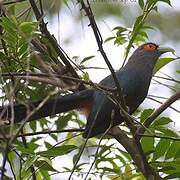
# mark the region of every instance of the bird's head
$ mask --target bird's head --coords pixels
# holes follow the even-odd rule
[[[130,59],[132,61],[140,62],[145,63],[145,62],[149,63],[148,62],[153,64],[156,63],[157,59],[163,54],[169,52],[173,52],[175,51],[171,48],[169,48],[161,47],[154,43],[149,42],[149,43],[144,44],[140,46],[135,50]]]

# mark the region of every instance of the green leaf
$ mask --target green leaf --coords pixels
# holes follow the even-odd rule
[[[7,13],[8,11],[8,15],[13,15],[14,17],[16,10],[16,8],[15,3],[14,5],[8,6],[6,8]]]
[[[144,7],[144,0],[138,0],[139,5],[141,8],[142,10]]]
[[[137,17],[133,27],[133,32],[138,30],[143,24],[142,25],[143,21],[142,23],[143,16],[142,15]]]
[[[21,165],[21,159],[19,158],[17,158],[17,154],[13,151],[11,151],[13,150],[9,151],[8,156],[8,160],[10,164],[11,162],[11,167],[13,171],[16,175],[17,177],[20,173],[19,168]],[[2,149],[2,145],[1,143],[1,147]],[[4,151],[3,152],[4,154]]]
[[[18,52],[19,56],[21,56],[27,52],[28,46],[28,44],[29,43],[25,42],[19,47]]]
[[[44,140],[45,147],[48,149],[53,148],[53,147],[49,142],[45,141]]]
[[[79,63],[82,64],[87,61],[95,57],[96,56],[89,56],[87,57],[86,57]]]
[[[124,157],[120,155],[117,155],[116,153],[116,158],[124,165],[127,163]]]
[[[180,159],[180,147],[179,149],[176,153],[174,159]],[[179,139],[180,139],[180,138],[179,137]],[[178,146],[179,146],[179,145],[178,144]]]
[[[143,24],[142,29],[145,29],[154,30],[155,28],[149,25],[144,25]]]
[[[131,39],[130,37],[129,43],[126,49],[125,56],[126,57],[127,57],[133,44],[133,43],[135,40],[141,27],[142,27],[144,22],[143,21],[143,15],[137,17],[133,27],[133,30],[131,34]]]
[[[158,172],[166,172],[170,170],[174,170],[177,169],[171,166],[166,166],[158,170]]]
[[[154,6],[153,9],[155,12],[158,12],[158,7],[156,6]]]
[[[178,138],[179,136],[177,132],[175,130],[167,128],[168,127],[160,126],[156,126],[155,129],[161,132],[166,136],[168,136]]]
[[[58,171],[52,167],[52,163],[48,162],[50,161],[44,160],[39,160],[35,162],[35,166],[41,169],[41,170],[54,171]]]
[[[71,10],[70,6],[69,8],[68,0],[63,0],[64,4]]]
[[[33,132],[36,132],[37,126],[37,122],[35,121],[31,121],[29,125],[30,125],[30,129],[31,128]]]
[[[112,29],[114,30],[112,31],[116,30],[120,33],[127,31],[127,28],[120,26],[118,26]]]
[[[173,121],[169,118],[167,117],[162,117],[158,119],[153,123],[153,126],[161,126],[169,124],[169,123]]]
[[[64,146],[56,147],[52,148],[48,150],[39,152],[36,154],[47,157],[52,157],[61,156],[67,154],[76,149],[77,149],[77,147],[73,145],[62,145]]]
[[[157,167],[166,167],[170,166],[173,167],[180,167],[180,160],[174,160],[172,161],[157,161],[154,165]],[[163,162],[163,163],[162,164],[162,162]]]
[[[116,33],[116,35],[117,37],[122,36],[126,35],[122,32],[125,32],[122,30],[118,30]]]
[[[2,24],[2,27],[8,32],[13,34],[11,35],[16,35],[17,31],[18,23],[15,18],[11,17],[12,18],[8,17],[3,17],[1,18],[0,19],[1,19],[0,24],[1,26]]]
[[[145,31],[141,31],[138,33],[141,37],[142,36],[147,39],[148,39],[148,35]]]
[[[122,150],[118,148],[117,150],[125,157],[130,161],[131,161],[131,157],[130,154],[125,151]]]
[[[64,129],[67,125],[70,120],[72,120],[72,116],[75,114],[73,112],[69,112],[68,114],[60,116],[55,123],[56,123],[58,131],[59,130]]]
[[[112,40],[113,39],[115,39],[115,37],[107,37],[109,38],[105,39],[104,43],[105,43]]]
[[[32,22],[22,22],[19,26],[20,30],[24,33],[26,34],[30,34],[34,31],[35,31],[37,24],[38,23]]]
[[[51,180],[51,176],[49,174],[47,170],[41,170],[41,169],[37,172],[41,173],[41,179],[37,179],[40,180],[42,179],[43,180],[45,179],[46,180]]]
[[[149,11],[152,7],[153,4],[153,7],[156,5],[158,0],[148,0],[146,4],[147,4],[147,9],[149,9]]]
[[[91,80],[89,79],[89,75],[86,71],[83,75],[82,79],[86,81],[87,81]]]
[[[58,134],[54,134],[52,133],[48,135],[50,136],[50,137],[56,141],[58,140]]]
[[[36,155],[32,156],[33,157],[29,156],[28,156],[26,161],[24,162],[22,166],[21,177],[23,179],[27,179],[27,177],[29,177],[31,173],[30,171],[30,167],[32,167],[32,166],[38,158],[38,156]]]
[[[32,156],[33,157],[29,156],[28,155],[27,159],[23,165],[23,171],[27,171],[35,162],[38,158],[38,156],[36,155]]]
[[[142,123],[153,113],[154,109],[145,109],[141,114],[140,119],[141,124]]]
[[[166,3],[171,6],[172,6],[171,3],[171,1],[169,0],[157,0],[165,3]]]
[[[128,179],[128,178],[131,179],[131,178],[133,174],[132,175],[132,170],[130,165],[126,165],[125,168],[124,176]]]
[[[160,140],[156,147],[155,146],[155,150],[153,160],[155,160],[159,158],[164,156],[169,147],[171,141],[166,139],[160,139]]]
[[[177,152],[180,151],[180,142],[172,142],[166,154],[165,159],[168,159],[173,158],[174,159]]]
[[[142,147],[145,153],[147,153],[153,150],[154,150],[154,141],[155,143],[154,138],[144,137],[142,137],[141,142]]]
[[[153,75],[163,67],[169,63],[177,59],[175,58],[160,58],[157,62],[153,71]]]
[[[27,144],[28,148],[23,147],[25,146],[19,145],[16,147],[18,151],[19,150],[21,153],[28,154],[32,154],[33,156],[35,149],[36,149],[40,146],[34,143],[31,142]]]
[[[134,43],[139,44],[141,42],[146,42],[147,38],[138,34],[134,40]]]
[[[121,45],[127,42],[126,38],[122,36],[117,36],[114,42],[114,46],[116,43],[117,45]]]
[[[178,172],[179,173],[174,173],[165,177],[164,179],[171,180],[169,179],[173,179],[176,178],[174,179],[180,178],[180,173]]]

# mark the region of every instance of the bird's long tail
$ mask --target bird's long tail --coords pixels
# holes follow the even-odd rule
[[[94,90],[85,90],[80,92],[62,96],[50,99],[44,103],[40,109],[36,110],[36,109],[42,102],[43,101],[32,102],[28,104],[24,105],[22,104],[18,104],[13,106],[9,105],[1,107],[0,108],[0,121],[3,120],[11,120],[11,119],[13,115],[14,122],[17,123],[22,121],[27,117],[28,113],[33,112],[31,116],[28,119],[28,121],[35,120],[45,117],[53,115],[60,113],[69,111],[74,109],[83,108],[83,102],[85,102],[92,101],[93,91]]]

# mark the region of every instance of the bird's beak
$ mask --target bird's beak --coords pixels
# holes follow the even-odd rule
[[[165,53],[170,52],[174,53],[176,51],[174,49],[167,47],[158,47],[158,50],[160,53],[161,54]]]

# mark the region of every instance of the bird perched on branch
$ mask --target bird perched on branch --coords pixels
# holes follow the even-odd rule
[[[69,111],[73,109],[77,109],[81,108],[84,112],[87,118],[87,122],[83,136],[85,138],[90,138],[105,132],[109,127],[112,122],[112,126],[116,126],[124,121],[123,117],[120,112],[119,108],[107,95],[100,91],[93,89],[88,89],[80,92],[58,97],[53,99],[48,100],[40,109],[33,113],[32,117],[29,117],[29,121],[38,119],[52,115],[60,113]],[[129,59],[126,65],[118,70],[116,73],[116,76],[118,80],[127,106],[131,115],[143,101],[147,95],[154,67],[158,59],[162,54],[173,50],[166,48],[161,48],[157,45],[153,43],[146,43],[137,48]],[[13,114],[14,118],[14,122],[20,122],[24,120],[29,112],[36,108],[42,101],[32,102],[26,105],[27,106],[19,104],[13,106],[14,114],[11,106],[5,106],[0,108],[1,115],[1,119],[11,119],[12,114]],[[100,85],[111,88],[116,88],[112,75],[109,75],[100,82]]]

